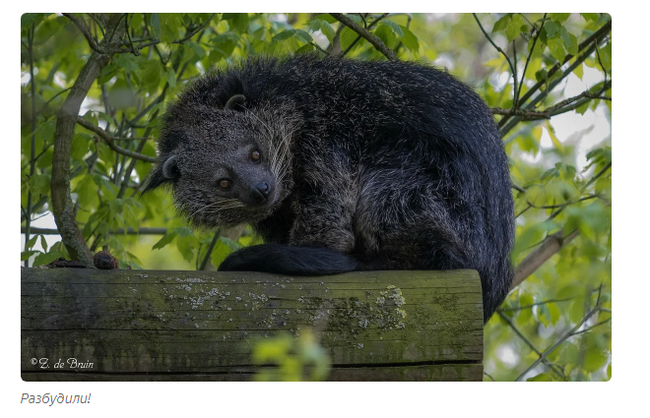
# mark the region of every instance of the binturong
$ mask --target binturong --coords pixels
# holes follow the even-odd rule
[[[444,71],[411,62],[368,62],[307,54],[282,58],[252,57],[198,79],[182,92],[164,115],[158,146],[159,159],[148,180],[144,192],[169,183],[177,208],[194,226],[209,228],[249,223],[266,243],[238,250],[222,261],[219,271],[255,271],[294,275],[326,275],[359,270],[424,270],[477,269],[482,283],[485,321],[505,298],[513,277],[509,257],[514,235],[513,203],[506,153],[490,111],[476,93]]]

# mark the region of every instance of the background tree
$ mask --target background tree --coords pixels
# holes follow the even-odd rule
[[[486,326],[486,380],[606,380],[611,374],[611,155],[609,125],[611,110],[611,20],[607,14],[550,14],[450,15],[442,16],[398,14],[150,14],[27,14],[22,17],[21,219],[24,244],[22,259],[25,265],[40,266],[63,256],[91,266],[92,254],[100,248],[111,252],[125,268],[215,268],[231,251],[260,241],[245,228],[216,231],[193,231],[175,215],[169,194],[162,190],[140,197],[138,193],[155,157],[158,116],[189,80],[213,68],[252,54],[296,54],[311,52],[364,59],[419,60],[447,67],[451,73],[472,86],[492,108],[510,158],[517,219],[517,237],[512,259],[517,271],[511,294]],[[34,227],[34,223],[53,217],[58,229]],[[592,119],[585,129],[573,132],[565,128]]]

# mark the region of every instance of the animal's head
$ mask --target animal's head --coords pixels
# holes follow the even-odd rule
[[[295,113],[261,104],[248,104],[245,95],[235,94],[223,101],[211,96],[209,89],[199,83],[179,97],[178,101],[171,106],[165,115],[158,144],[159,160],[150,175],[143,193],[162,185],[170,184],[176,206],[193,225],[210,228],[218,226],[260,221],[270,215],[290,192],[291,187],[290,164],[290,142],[292,132],[296,125],[290,115]]]

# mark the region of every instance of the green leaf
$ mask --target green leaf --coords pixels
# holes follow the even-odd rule
[[[559,35],[561,28],[561,26],[557,23],[553,21],[547,21],[544,26],[543,31],[545,32],[547,40],[550,40],[557,37]]]
[[[272,40],[275,41],[282,41],[290,38],[293,37],[297,30],[293,29],[288,29],[290,30],[285,30],[273,36]]]
[[[536,79],[538,82],[544,80],[548,78],[548,71],[545,69],[543,68],[538,71],[535,74]]]
[[[566,342],[562,347],[560,352],[559,361],[564,364],[573,365],[577,363],[579,358],[579,348],[574,344]]]
[[[540,242],[544,238],[545,228],[541,224],[537,223],[531,225],[527,225],[521,234],[517,237],[514,248],[512,252],[513,256],[518,256],[522,252],[532,247]]]
[[[21,16],[21,30],[25,30],[33,24],[35,27],[44,18],[45,14],[41,13],[26,13]]]
[[[573,323],[577,323],[581,321],[586,312],[585,311],[585,298],[581,296],[570,302],[569,313],[569,318]]]
[[[120,213],[121,213],[123,207],[123,203],[122,199],[115,198],[117,199],[113,199],[108,202],[109,212],[110,210],[110,216],[114,216]]]
[[[546,128],[549,135],[554,146],[559,150],[563,150],[563,146],[556,134],[554,128],[551,124],[547,119],[546,124]]]
[[[506,36],[509,43],[515,39],[520,35],[522,31],[522,26],[525,30],[526,24],[523,18],[520,14],[514,14],[511,19],[508,23],[505,30]]]
[[[211,42],[213,46],[210,52],[210,60],[213,62],[217,62],[223,59],[229,58],[232,54],[237,44],[239,37],[232,33],[225,33],[212,38]]]
[[[576,113],[583,115],[584,115],[589,108],[589,102],[585,102],[585,103],[579,106],[575,109]]]
[[[570,44],[565,46],[567,46],[567,50],[570,54],[575,55],[578,53],[578,43],[577,38],[574,34],[569,34],[570,40]]]
[[[39,254],[41,253],[40,251],[32,250],[29,250],[21,252],[21,261],[24,261],[29,259],[29,258],[35,254]]]
[[[191,41],[186,44],[191,48],[194,53],[195,57],[192,58],[199,60],[205,57],[206,55],[206,50],[196,42]]]
[[[42,247],[44,252],[47,252],[48,248],[48,245],[47,240],[46,240],[44,235],[40,235],[41,247]]]
[[[153,29],[154,35],[157,39],[161,39],[161,30],[160,19],[158,13],[152,13],[150,18],[150,22]]]
[[[606,364],[609,359],[607,352],[596,347],[589,347],[585,354],[584,365],[584,369],[589,372],[594,372],[602,368]]]
[[[108,99],[111,106],[119,110],[124,110],[135,106],[136,102],[136,95],[132,87],[128,84],[126,80],[122,78],[118,78],[114,85],[110,89],[108,93]]]
[[[77,202],[81,208],[88,208],[94,206],[94,202],[97,201],[97,188],[92,175],[84,174],[81,180],[77,184],[74,191],[77,195]]]
[[[499,32],[497,31],[502,31],[506,28],[512,17],[512,13],[508,13],[499,19],[495,24],[492,30],[492,33]]]
[[[340,42],[342,50],[347,50],[354,41],[359,35],[355,32],[347,27],[344,27],[340,34]],[[359,41],[355,46],[359,45]]]
[[[550,39],[547,44],[548,47],[551,52],[552,56],[558,61],[561,62],[563,61],[565,57],[565,53],[564,48],[561,42],[557,39]]]
[[[183,22],[182,15],[178,13],[164,13],[159,15],[161,32],[160,33],[160,40],[166,43],[170,43],[180,38],[180,30],[183,26]]]
[[[565,21],[569,18],[570,14],[571,13],[550,13],[549,16],[549,18],[556,22],[561,23]]]
[[[553,381],[553,379],[550,374],[545,373],[541,373],[531,378],[528,378],[527,381]]]
[[[611,43],[612,42],[608,43],[603,47],[597,47],[598,53],[599,58],[600,56],[599,64],[603,64],[602,65],[607,72],[611,71]]]
[[[198,241],[193,235],[191,236],[179,236],[176,242],[176,246],[179,251],[183,257],[188,263],[194,261],[194,251],[197,246]]]
[[[519,310],[516,320],[519,325],[523,325],[527,323],[532,317],[532,308],[527,308]],[[534,300],[533,296],[525,292],[519,299],[519,306],[528,306],[534,304]]]
[[[565,27],[561,27],[560,32],[560,38],[563,42],[566,49],[568,51],[571,46],[571,38],[569,33],[566,29]]]
[[[536,315],[538,319],[544,326],[544,327],[548,328],[551,322],[551,316],[548,308],[547,305],[540,305],[537,307],[537,311]]]
[[[248,26],[249,22],[249,18],[248,13],[225,13],[222,19],[228,21],[230,28],[235,30],[241,34],[246,33]]]
[[[31,237],[29,241],[27,241],[26,246],[27,249],[31,249],[35,244],[38,237],[38,235],[33,235],[35,236]]]
[[[142,84],[141,86],[145,92],[152,94],[156,92],[160,84],[162,77],[162,66],[159,60],[148,60],[140,64],[142,69]]]
[[[311,35],[307,32],[301,29],[296,29],[295,32],[296,37],[306,43],[309,43],[313,41],[313,39]]]
[[[309,28],[312,32],[317,32],[321,27],[321,20],[317,19],[311,19],[306,23]]]
[[[584,73],[584,66],[585,65],[581,64],[577,66],[576,67],[573,72],[573,74],[577,76],[581,81]]]
[[[376,28],[373,33],[375,36],[379,37],[384,44],[390,47],[393,43],[396,38],[391,29],[387,25],[380,23]]]
[[[597,22],[599,18],[599,14],[597,13],[580,13],[581,16],[588,22]]]
[[[211,255],[211,262],[215,267],[219,266],[222,261],[230,254],[235,251],[242,247],[240,244],[236,243],[229,239],[224,237],[220,237],[217,242],[213,251]]]
[[[164,247],[170,243],[176,238],[177,234],[176,232],[169,232],[163,236],[152,248],[152,250],[159,249],[163,248]]]
[[[136,62],[135,56],[128,54],[117,54],[113,57],[112,64],[116,65],[117,67],[125,69],[128,73],[133,72],[140,73],[140,68]]]
[[[419,52],[419,41],[417,37],[408,29],[404,26],[400,26],[403,32],[403,37],[400,39],[406,48],[413,52]]]
[[[320,24],[320,28],[322,32],[327,38],[331,43],[334,37],[335,37],[336,33],[335,29],[326,21],[321,19]]]
[[[54,251],[47,253],[43,253],[37,256],[34,261],[33,266],[33,267],[37,267],[39,266],[48,264],[55,260],[59,258],[64,257],[64,253],[59,251]]]
[[[390,20],[382,20],[381,23],[389,27],[398,38],[400,38],[405,35],[401,25],[399,25],[396,23]]]
[[[315,48],[312,44],[306,44],[295,51],[295,54],[299,54],[312,52]]]
[[[235,251],[243,247],[238,243],[233,241],[228,238],[224,237],[219,237],[219,241],[227,245],[228,247],[231,251]]]
[[[557,304],[555,303],[548,303],[547,305],[550,316],[550,323],[555,326],[558,322],[561,316],[561,311]]]
[[[328,13],[321,13],[323,14],[318,14],[316,17],[319,19],[331,24],[338,22],[335,18]],[[356,21],[354,22],[360,23],[360,19],[358,16],[354,15],[346,15],[350,19]]]
[[[175,71],[173,67],[167,67],[165,71],[165,79],[170,87],[172,88],[176,86],[176,75]]]
[[[194,233],[191,228],[187,227],[174,227],[174,232],[178,234],[179,237],[185,237],[194,236]]]
[[[84,157],[90,152],[90,148],[88,145],[89,141],[93,141],[93,137],[87,133],[82,132],[80,133],[75,133],[73,137],[72,145],[71,150],[71,158],[81,162]]]
[[[44,194],[48,194],[50,186],[50,176],[46,174],[34,174],[29,180],[29,185],[30,190],[34,196],[38,197]]]

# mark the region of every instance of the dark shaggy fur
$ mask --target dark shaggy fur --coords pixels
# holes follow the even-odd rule
[[[160,159],[149,180],[147,190],[170,182],[178,208],[196,225],[210,227],[249,222],[268,244],[238,250],[224,261],[219,270],[249,270],[302,275],[332,274],[355,270],[424,269],[477,269],[482,281],[486,321],[508,293],[512,275],[509,257],[514,232],[513,203],[506,155],[491,114],[477,94],[445,72],[411,62],[368,62],[303,55],[285,58],[252,58],[202,78],[185,90],[166,113],[158,147]]]

